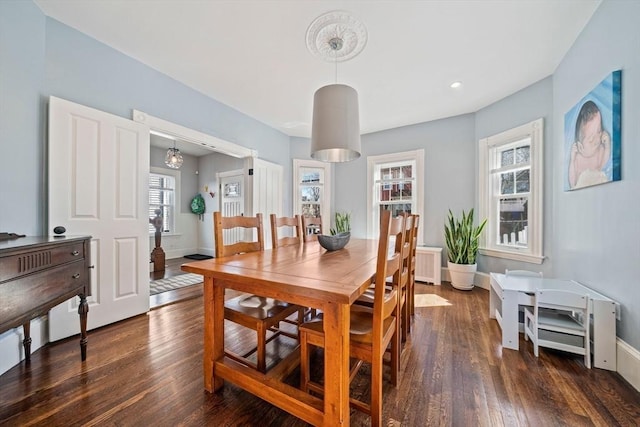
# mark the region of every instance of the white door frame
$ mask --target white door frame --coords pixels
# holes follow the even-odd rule
[[[324,174],[321,214],[325,233],[328,233],[331,225],[332,216],[331,216],[333,201],[332,188],[332,182],[333,168],[331,163],[323,162],[315,160],[301,159],[292,159],[293,168],[292,172],[293,180],[292,184],[293,190],[293,215],[302,214],[302,202],[300,199],[300,169],[304,167],[309,168],[324,169]]]
[[[146,124],[152,131],[160,132],[174,137],[183,141],[190,142],[212,151],[238,158],[253,157],[257,157],[257,151],[242,146],[174,123],[158,118],[141,111],[133,109],[132,117],[133,121]]]

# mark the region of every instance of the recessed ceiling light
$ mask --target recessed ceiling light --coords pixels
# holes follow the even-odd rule
[[[462,86],[462,82],[460,81],[456,81],[452,83],[451,82],[450,87],[456,89],[461,87]]]

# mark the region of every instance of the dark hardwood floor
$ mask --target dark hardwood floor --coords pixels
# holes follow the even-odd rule
[[[173,290],[150,296],[150,307],[152,310],[166,305],[193,298],[201,297],[203,293],[201,284],[194,285],[179,289]],[[150,281],[173,277],[182,274],[186,274],[179,268],[183,263],[193,261],[186,258],[175,258],[166,260],[165,266],[165,270],[160,272],[150,272]]]
[[[431,286],[418,284],[419,305],[429,302],[431,306],[416,307],[413,328],[402,356],[402,373],[396,389],[384,382],[384,419],[392,426],[635,426],[640,424],[640,394],[614,372],[585,368],[580,357],[541,349],[540,358],[535,358],[530,344],[521,339],[519,351],[501,350],[499,325],[488,317],[488,291],[477,288],[468,292],[453,290],[449,285]],[[220,393],[210,394],[202,389],[202,298],[196,297],[160,307],[146,314],[89,332],[87,362],[81,363],[77,338],[47,345],[34,353],[30,364],[22,363],[0,376],[0,424],[24,426],[28,425],[203,426],[303,426],[303,422],[228,383]],[[234,348],[255,334],[229,323],[225,343]],[[268,346],[272,363],[292,349],[295,342],[275,340]],[[368,395],[368,377],[362,374],[352,383],[353,393]],[[369,425],[367,415],[352,411],[351,420],[354,426]],[[289,380],[295,384],[298,379],[295,371]]]

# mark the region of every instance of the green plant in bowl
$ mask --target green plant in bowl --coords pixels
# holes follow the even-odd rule
[[[336,235],[340,233],[350,232],[350,217],[351,217],[350,213],[344,212],[345,213],[337,212],[335,214],[335,228],[331,228],[330,231],[331,235]]]

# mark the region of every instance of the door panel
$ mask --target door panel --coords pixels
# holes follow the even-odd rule
[[[220,190],[220,210],[223,216],[227,217],[232,216],[240,216],[245,214],[245,207],[244,200],[245,196],[244,185],[244,170],[236,170],[219,174]],[[244,236],[244,230],[237,228],[232,229],[223,230],[223,238],[226,245],[232,244],[242,240],[251,240],[253,236]]]
[[[253,172],[248,174],[249,180],[249,190],[250,210],[252,215],[259,213],[263,213],[264,229],[264,238],[265,248],[271,248],[272,243],[271,234],[271,229],[269,223],[269,215],[272,213],[279,217],[283,215],[283,167],[280,165],[256,158],[248,158],[249,167]]]
[[[70,235],[92,235],[92,294],[89,300],[88,328],[92,329],[149,311],[149,284],[147,267],[149,258],[148,217],[149,130],[146,126],[126,119],[57,98],[51,96],[49,104],[49,229],[62,224]],[[50,341],[54,341],[78,333],[77,297],[52,309],[49,316]]]

